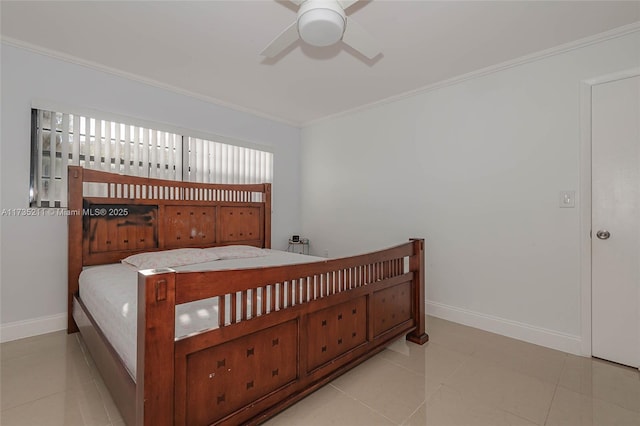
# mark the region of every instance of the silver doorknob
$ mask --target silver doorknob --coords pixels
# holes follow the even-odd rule
[[[596,235],[599,239],[604,240],[608,239],[610,237],[610,233],[606,230],[600,230],[598,231],[597,231]]]

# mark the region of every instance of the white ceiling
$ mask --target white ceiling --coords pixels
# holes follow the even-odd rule
[[[347,10],[347,14],[356,20],[378,40],[384,54],[371,61],[341,43],[327,48],[313,48],[298,42],[274,60],[264,60],[258,53],[295,18],[297,7],[286,1],[189,1],[73,2],[53,1],[39,2],[2,0],[0,33],[4,40],[11,43],[56,52],[61,56],[191,94],[296,125],[300,125],[408,92],[487,67],[624,26],[635,26],[640,19],[640,1],[423,1],[362,0]]]

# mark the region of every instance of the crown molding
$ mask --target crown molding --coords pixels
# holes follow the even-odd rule
[[[636,22],[615,29],[567,43],[497,64],[454,77],[450,79],[444,80],[419,88],[343,111],[320,118],[302,123],[301,127],[306,127],[344,116],[408,98],[458,84],[511,68],[538,61],[546,58],[625,36],[640,31],[640,22]]]
[[[8,45],[14,47],[29,51],[63,61],[113,75],[185,96],[226,108],[239,112],[250,114],[265,119],[281,123],[292,127],[301,128],[301,123],[288,120],[259,111],[187,90],[138,75],[114,68],[95,62],[86,60],[55,50],[36,45],[20,40],[4,36],[0,36],[0,42]]]
[[[135,74],[127,72],[50,49],[5,36],[0,36],[0,42],[60,60],[149,85],[158,88],[234,110],[297,128],[303,128],[372,108],[458,84],[494,73],[540,60],[631,34],[640,31],[640,22],[636,22],[601,33],[557,46],[484,68],[383,99],[305,122],[297,122],[288,120],[218,99],[183,89]]]

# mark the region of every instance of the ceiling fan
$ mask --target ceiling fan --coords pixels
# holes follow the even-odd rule
[[[354,20],[346,16],[345,10],[359,0],[288,0],[300,6],[297,13],[297,19],[279,35],[262,51],[261,55],[270,58],[275,57],[296,41],[300,39],[309,45],[321,47],[333,45],[341,40],[348,45],[366,57],[372,59],[381,53],[379,48],[374,39]]]

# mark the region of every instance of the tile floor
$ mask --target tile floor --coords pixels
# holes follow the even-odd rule
[[[423,347],[401,341],[316,392],[269,421],[268,426],[293,425],[367,425],[429,425],[446,426],[557,425],[561,426],[584,425],[640,425],[640,371],[600,361],[574,356],[428,316],[427,326],[431,341]],[[122,420],[94,366],[76,337],[57,332],[0,345],[1,366],[0,393],[1,406],[0,419],[1,426],[26,425],[123,425]]]

